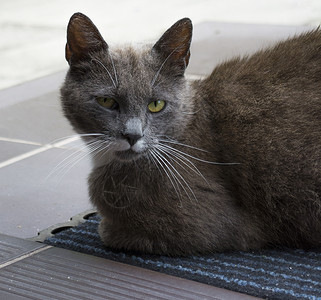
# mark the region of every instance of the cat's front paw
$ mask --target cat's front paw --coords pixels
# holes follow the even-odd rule
[[[128,228],[121,228],[117,227],[110,222],[105,218],[103,218],[99,225],[98,231],[102,241],[103,241],[104,245],[110,248],[126,251],[132,251],[140,253],[151,254],[168,254],[168,248],[166,244],[158,240],[152,240],[148,238],[145,234],[134,231]]]
[[[102,241],[106,246],[110,246],[110,240],[111,242],[110,235],[110,227],[111,225],[107,218],[103,218],[100,223],[98,228],[98,232],[100,237]]]

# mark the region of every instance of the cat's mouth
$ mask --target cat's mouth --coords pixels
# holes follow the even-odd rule
[[[115,154],[116,158],[122,161],[130,161],[135,160],[141,156],[143,154],[133,151],[130,147],[130,149],[123,151],[116,151]]]

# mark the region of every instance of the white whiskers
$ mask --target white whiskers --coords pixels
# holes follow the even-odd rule
[[[158,145],[160,151],[161,151],[170,158],[174,160],[177,164],[185,170],[187,169],[183,166],[185,166],[191,170],[196,174],[203,178],[204,181],[208,183],[206,179],[196,166],[191,160],[187,158],[183,155],[179,153],[177,153],[171,149],[168,149],[162,145]]]
[[[220,163],[207,160],[195,156],[195,153],[201,153],[205,154],[210,152],[200,148],[182,143],[164,136],[161,137],[156,144],[149,148],[146,154],[142,159],[148,160],[148,163],[155,166],[160,174],[164,175],[169,181],[182,206],[182,200],[185,194],[190,201],[198,201],[196,193],[193,189],[193,185],[190,179],[196,177],[190,176],[191,172],[202,179],[211,190],[210,184],[202,173],[199,168],[199,163],[203,163],[213,165],[234,165],[237,163]],[[63,179],[66,174],[80,162],[89,157],[93,157],[98,160],[106,158],[108,153],[111,149],[115,141],[107,140],[105,134],[95,133],[89,134],[81,134],[56,140],[53,144],[56,148],[60,144],[65,146],[64,140],[84,139],[86,143],[73,149],[69,147],[68,151],[74,151],[58,163],[49,174],[46,179],[50,177],[54,174],[59,178],[59,182]],[[195,152],[193,153],[185,151],[185,149]],[[140,168],[139,163],[136,168]]]
[[[113,61],[112,62],[113,67],[115,76],[116,76],[114,81],[113,77],[108,69],[100,60],[96,59],[93,58],[92,61],[97,63],[102,67],[103,67],[105,71],[106,71],[110,78],[112,82],[114,87],[117,88],[118,81],[117,78],[115,67]],[[116,83],[117,81],[117,85]]]
[[[170,57],[180,48],[184,46],[183,44],[182,44],[177,47],[166,57],[156,73],[154,77],[151,82],[151,84],[153,87],[157,79],[160,74],[161,71]],[[186,66],[185,67],[186,69]]]
[[[103,134],[95,133],[90,134],[82,134],[71,136],[78,140],[82,137],[89,138],[85,145],[73,147],[66,149],[66,151],[73,151],[73,152],[60,161],[51,171],[46,178],[47,181],[51,176],[55,175],[59,180],[58,184],[71,169],[86,158],[90,156],[94,156],[98,154],[103,156],[107,153],[112,142],[101,139],[100,140],[100,136],[104,136]],[[70,137],[66,137],[57,140],[63,141],[66,139],[70,139]],[[55,141],[54,145],[60,144]]]
[[[162,146],[175,152],[178,153],[182,154],[182,155],[204,163],[216,165],[235,165],[239,163],[222,163],[209,161],[198,158],[187,153],[177,149],[168,145],[162,144]],[[195,147],[184,144],[177,142],[169,140],[160,140],[160,142],[166,143],[170,143],[175,144],[193,149],[204,152],[208,152],[208,151]]]
[[[190,200],[197,200],[196,196],[193,190],[189,184],[177,168],[178,166],[185,171],[188,170],[183,166],[184,164],[187,166],[199,175],[200,175],[200,171],[194,169],[186,162],[183,159],[175,157],[172,153],[168,152],[162,148],[162,145],[158,145],[152,150],[149,151],[154,159],[154,164],[159,165],[162,169],[166,175],[174,189],[180,201],[182,197],[181,192],[182,190]],[[204,178],[204,176],[201,177]]]
[[[185,148],[194,150],[205,153],[209,153],[206,150],[179,142],[172,139],[167,138],[165,139],[159,139],[157,144],[152,147],[154,148],[149,150],[149,155],[151,160],[158,170],[166,175],[181,202],[183,192],[191,200],[198,200],[187,178],[184,178],[183,174],[191,171],[202,179],[208,186],[211,190],[211,187],[209,183],[193,161],[194,160],[203,163],[214,165],[233,165],[237,163],[221,163],[205,160],[185,152],[174,147],[176,145],[181,147],[179,148]]]
[[[111,61],[114,73],[115,79],[115,81],[117,85],[119,84],[118,79],[118,78],[115,65],[112,57],[109,52],[108,50],[108,55]]]

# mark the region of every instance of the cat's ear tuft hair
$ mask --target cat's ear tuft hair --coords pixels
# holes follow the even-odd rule
[[[192,34],[193,28],[191,20],[188,18],[183,18],[170,27],[161,37],[154,46],[153,50],[160,55],[165,62],[173,66],[179,67],[183,74],[189,62],[190,54],[190,46],[192,38]]]
[[[95,52],[101,50],[106,50],[108,47],[107,43],[105,42],[97,28],[93,23],[88,17],[81,13],[75,13],[70,19],[67,30],[67,42],[65,52],[65,57],[69,64],[86,58],[90,53]]]

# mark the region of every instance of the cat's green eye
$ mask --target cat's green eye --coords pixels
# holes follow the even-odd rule
[[[117,103],[114,99],[106,97],[97,97],[96,99],[99,104],[104,107],[110,109],[115,109],[117,107]]]
[[[153,101],[149,103],[148,108],[150,112],[155,113],[159,112],[165,108],[165,101],[161,100],[155,100],[157,101]]]

